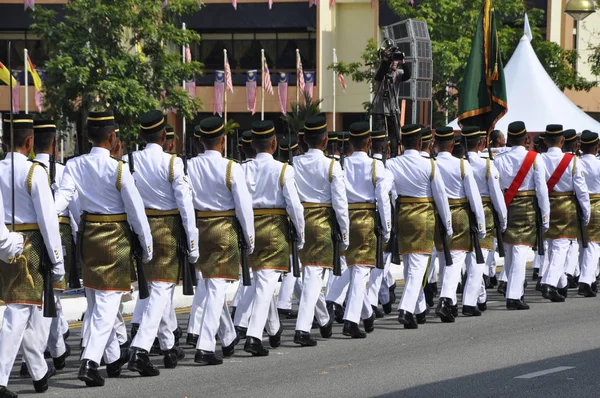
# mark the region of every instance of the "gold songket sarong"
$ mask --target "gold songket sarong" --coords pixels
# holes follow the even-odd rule
[[[431,254],[434,243],[435,229],[436,225],[435,208],[432,198],[399,197],[396,203],[398,235],[399,246],[401,255],[414,253]]]
[[[461,199],[449,199],[449,205],[451,213],[453,236],[448,241],[450,250],[464,251],[468,252],[472,250],[472,246],[468,213],[469,209],[469,203],[467,198],[463,198]],[[439,252],[443,252],[443,246],[438,226],[435,229],[435,240],[436,250]]]
[[[576,211],[576,198],[573,192],[551,192],[549,195],[550,209],[550,226],[545,235],[545,239],[558,239],[560,238],[575,239],[580,235],[578,231],[578,223]]]
[[[349,215],[350,227],[349,246],[345,253],[346,260],[349,267],[356,265],[374,267],[376,262],[376,257],[377,237],[375,233],[375,227],[376,223],[375,216],[375,203],[354,203],[349,205]]]
[[[484,239],[480,239],[480,245],[482,249],[493,250],[494,248],[494,241],[495,233],[493,211],[493,204],[490,197],[482,197],[482,201],[486,226],[486,236]]]
[[[199,258],[196,268],[201,271],[203,278],[218,278],[234,280],[239,280],[240,260],[240,255],[238,243],[238,236],[236,226],[237,221],[235,217],[235,210],[216,212],[204,211],[196,211],[197,225],[199,233]]]
[[[15,226],[15,231],[24,235],[24,248],[23,253],[16,258],[12,263],[5,263],[0,260],[0,277],[2,298],[6,304],[42,305],[43,285],[42,264],[43,252],[46,248],[37,224],[21,224]],[[10,225],[6,226],[11,229]]]
[[[130,230],[126,214],[108,215],[85,214],[83,218],[83,235],[80,250],[81,250],[83,283],[85,287],[97,290],[120,291],[130,291],[134,267],[132,244],[132,239],[137,239]]]
[[[181,267],[183,266],[184,258],[187,254],[187,242],[185,242],[185,235],[181,217],[178,209],[165,211],[146,209],[146,213],[151,231],[153,243],[153,259],[148,263],[144,265],[144,268],[148,282],[164,282],[177,284],[179,280]]]
[[[333,268],[333,245],[332,232],[335,221],[336,223],[335,213],[330,204],[310,203],[303,203],[304,208],[305,228],[305,244],[303,249],[299,253],[300,258],[304,266],[320,266],[329,268]]]
[[[59,216],[59,230],[63,252],[65,275],[64,279],[60,282],[54,283],[53,287],[57,290],[66,290],[67,283],[72,265],[76,260],[74,250],[75,246],[69,217]]]
[[[287,272],[290,268],[289,226],[289,222],[286,209],[254,209],[255,243],[255,250],[248,258],[249,267],[254,271],[265,269],[269,269]]]
[[[600,194],[589,194],[590,200],[590,221],[586,228],[588,239],[591,242],[600,242]]]
[[[534,246],[536,241],[536,212],[535,208],[536,204],[536,193],[533,191],[519,191],[507,208],[507,228],[503,235],[504,243],[514,245]]]

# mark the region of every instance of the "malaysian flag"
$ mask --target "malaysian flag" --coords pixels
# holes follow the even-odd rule
[[[346,87],[347,87],[346,84],[344,77],[342,73],[338,72],[338,79],[344,91],[345,91]],[[334,48],[333,57],[333,63],[335,67],[336,65],[337,67],[338,63],[336,52]]]
[[[191,63],[192,59],[192,57],[190,49],[189,44],[186,44],[185,49],[185,62],[187,63]]]
[[[305,88],[304,92],[308,93],[308,94],[311,99],[313,98],[313,92],[315,77],[315,73],[311,71],[307,71],[309,72],[304,72]]]
[[[278,89],[279,103],[280,109],[282,114],[286,115],[287,111],[288,103],[288,92],[289,74],[281,71],[278,75],[279,79],[278,80]]]
[[[247,108],[254,116],[256,107],[257,77],[257,70],[251,70],[246,72],[246,84],[247,104]]]
[[[274,93],[270,76],[270,72],[267,63],[266,59],[263,55],[263,67],[262,80],[262,84],[263,90],[269,93],[270,95],[274,95]]]
[[[300,91],[303,92],[304,90],[305,85],[303,68],[301,60],[300,52],[297,49],[296,55],[297,53],[297,86]]]
[[[269,9],[272,9],[273,1],[274,0],[269,0]]]
[[[28,8],[34,9],[35,5],[35,0],[24,0],[24,8],[25,12]]]
[[[237,10],[237,0],[232,0],[232,4],[235,10]]]
[[[12,88],[12,104],[13,112],[15,113],[19,113],[20,111],[20,83],[21,71],[15,70],[13,70],[12,73],[14,79],[13,83],[17,82],[16,83]]]
[[[225,72],[217,70],[215,74],[214,88],[213,105],[213,114],[217,114],[221,116],[223,112],[223,106],[225,86]]]
[[[225,55],[225,81],[227,90],[232,93],[234,92],[233,87],[232,79],[232,75],[230,66],[227,55]]]

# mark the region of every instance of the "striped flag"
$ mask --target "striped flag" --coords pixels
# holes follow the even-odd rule
[[[246,72],[246,84],[247,104],[247,108],[253,116],[255,114],[257,93],[257,70],[251,70]]]
[[[226,88],[229,92],[233,93],[234,92],[232,80],[232,75],[230,66],[227,55],[225,55],[225,78]]]
[[[225,72],[217,70],[215,73],[214,87],[213,106],[213,114],[217,114],[221,116],[223,112],[223,107],[225,87]]]
[[[338,79],[344,91],[345,91],[347,87],[344,77],[342,73],[338,72]],[[334,49],[333,58],[333,62],[334,66],[337,66],[338,62],[337,57],[335,50]]]
[[[232,0],[232,4],[235,10],[237,10],[237,0]]]
[[[17,82],[5,66],[0,61],[0,80],[6,84],[8,86],[10,86],[10,80],[8,79],[12,79],[12,87],[16,86]]]
[[[42,81],[39,75],[36,70],[35,65],[32,63],[28,53],[27,58],[27,70],[31,75],[34,83],[35,91],[35,101],[38,112],[42,111],[43,98],[42,89]]]
[[[297,51],[297,84],[298,88],[302,93],[304,90],[305,85],[303,67],[302,65],[301,58],[299,51]]]
[[[313,98],[313,92],[315,77],[315,73],[311,71],[307,71],[309,72],[304,72],[305,88],[304,92],[308,93],[308,94],[311,99]]]
[[[263,67],[262,80],[262,84],[263,90],[269,93],[270,95],[274,95],[270,74],[266,59],[267,58],[263,57]]]
[[[20,76],[22,72],[21,71],[13,70],[12,72],[13,80],[17,84],[12,86],[12,109],[14,113],[19,113],[20,111]]]
[[[185,62],[187,63],[191,63],[192,59],[192,57],[190,49],[189,44],[186,44],[185,51]]]
[[[24,8],[25,12],[28,8],[34,9],[35,7],[35,0],[24,0]]]
[[[286,115],[287,111],[288,103],[288,92],[289,74],[281,71],[278,75],[279,79],[278,80],[278,90],[279,102],[280,110],[283,115]]]
[[[269,9],[272,9],[273,1],[274,0],[269,0]]]

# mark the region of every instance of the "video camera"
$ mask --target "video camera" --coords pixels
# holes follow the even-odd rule
[[[405,54],[399,50],[398,46],[395,46],[392,40],[388,38],[385,38],[379,50],[379,57],[381,61],[394,62],[404,60]]]

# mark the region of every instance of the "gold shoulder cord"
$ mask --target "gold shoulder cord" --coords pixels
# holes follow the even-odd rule
[[[329,182],[331,183],[333,179],[333,172],[335,161],[335,159],[332,159],[330,164],[329,171]]]
[[[283,163],[283,165],[280,176],[279,180],[280,186],[283,190],[284,184],[284,182],[285,172],[288,165],[288,163]]]
[[[490,176],[491,170],[491,161],[488,157],[486,164],[486,180],[488,180]]]
[[[39,163],[34,162],[31,166],[28,173],[27,180],[27,185],[28,193],[31,194],[32,184],[33,175],[35,168],[35,167],[39,165]],[[49,182],[50,184],[50,179],[48,176]]]
[[[117,179],[116,183],[116,187],[119,192],[121,191],[122,183],[122,174],[123,162],[119,160],[118,164]]]
[[[233,160],[229,160],[227,167],[226,176],[226,185],[230,192],[231,190],[232,192],[232,167],[234,162]]]
[[[574,156],[573,159],[572,176],[574,176],[576,171],[577,156]]]
[[[464,164],[464,159],[461,158],[460,161],[460,168],[461,174],[461,178],[463,181],[465,177]]]
[[[430,181],[433,181],[435,176],[435,161],[431,158],[430,157],[431,168],[432,168],[430,176]]]
[[[372,170],[372,183],[375,188],[376,186],[376,176],[377,178],[376,172],[376,168],[377,160],[375,159],[373,159]]]
[[[169,167],[169,182],[172,183],[173,183],[174,179],[174,163],[177,156],[178,155],[174,154],[171,157]]]

